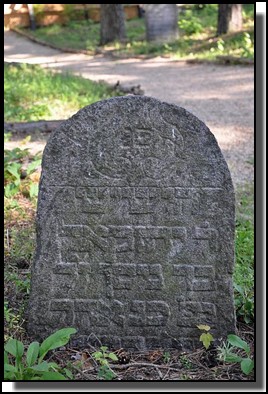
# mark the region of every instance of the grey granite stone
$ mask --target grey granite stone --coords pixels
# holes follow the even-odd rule
[[[178,9],[176,4],[144,4],[143,6],[145,10],[146,37],[147,41],[165,42],[177,40],[179,35],[178,24]]]
[[[182,108],[147,97],[128,96],[113,98],[85,107],[59,127],[51,136],[44,151],[37,212],[37,247],[32,272],[32,281],[28,312],[28,329],[31,336],[40,339],[60,328],[71,326],[79,330],[72,343],[79,345],[100,340],[104,345],[129,349],[178,348],[190,348],[198,344],[200,334],[196,324],[208,324],[215,339],[235,332],[235,320],[232,279],[234,260],[234,245],[235,207],[233,186],[227,165],[213,135],[203,122]]]

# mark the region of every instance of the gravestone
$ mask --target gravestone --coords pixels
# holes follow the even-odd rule
[[[147,41],[165,42],[177,40],[179,35],[178,24],[178,9],[176,4],[144,4],[143,6],[145,10],[146,36]]]
[[[61,327],[72,326],[78,330],[74,343],[83,345],[95,339],[112,348],[140,349],[171,348],[190,348],[198,344],[200,333],[195,325],[208,324],[215,339],[235,331],[232,277],[234,258],[234,192],[228,167],[214,137],[205,124],[184,109],[149,97],[127,96],[113,98],[85,107],[59,127],[51,136],[44,150],[37,213],[37,249],[32,271],[32,282],[28,313],[29,334],[40,340]]]

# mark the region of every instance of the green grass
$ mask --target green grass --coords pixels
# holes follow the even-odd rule
[[[46,42],[54,45],[60,48],[79,49],[91,51],[94,51],[98,44],[100,33],[100,24],[89,21],[69,21],[68,24],[63,26],[61,25],[54,24],[47,27],[40,27],[35,31],[30,33],[37,38]],[[28,31],[28,28],[23,30]]]
[[[218,60],[217,56],[230,56],[239,58],[241,57],[251,59],[254,57],[254,35],[253,30],[246,32],[242,32],[227,34],[217,38],[200,39],[191,37],[186,37],[177,42],[161,44],[148,43],[144,41],[135,41],[125,46],[119,43],[115,43],[115,48],[114,52],[119,55],[125,55],[130,54],[134,56],[137,55],[163,55],[177,60],[200,59],[210,61]]]
[[[101,48],[103,50],[112,50],[115,55],[127,57],[142,55],[156,56],[161,55],[167,56],[176,59],[201,59],[211,61],[217,60],[217,56],[225,55],[223,56],[243,57],[253,59],[254,55],[254,4],[243,4],[243,31],[231,34],[224,35],[216,39],[217,20],[218,4],[204,4],[202,5],[186,5],[180,9],[178,23],[180,34],[179,39],[172,43],[160,44],[146,42],[145,18],[126,21],[127,42],[123,44],[118,42],[107,45]],[[28,33],[50,44],[52,44],[62,49],[67,48],[78,50],[87,50],[93,53],[99,51],[100,24],[89,21],[69,21],[65,26],[53,25],[45,27],[40,27],[36,31],[32,32],[27,29]]]
[[[236,249],[236,261],[234,274],[235,300],[237,317],[248,323],[253,321],[254,317],[254,223],[253,199],[254,197],[253,185],[245,185],[244,187],[239,189],[236,197],[237,201],[236,218],[236,237],[235,241]]]
[[[50,70],[46,70],[37,65],[22,64],[18,65],[13,65],[5,64],[4,69],[4,105],[5,121],[9,122],[30,121],[34,121],[42,119],[51,120],[68,118],[80,109],[85,106],[106,98],[116,95],[105,83],[97,83],[87,79],[69,74],[55,73]]]
[[[24,317],[24,310],[27,302],[30,289],[30,268],[33,255],[35,248],[35,229],[32,222],[28,222],[26,226],[22,226],[22,220],[18,214],[18,219],[16,223],[11,221],[6,224],[5,241],[4,246],[5,258],[4,281],[5,285],[4,290],[4,332],[6,341],[10,337],[22,338],[25,334]],[[27,207],[24,207],[24,216],[27,216]]]
[[[9,258],[13,265],[15,264],[20,267],[25,265],[26,266],[30,266],[33,256],[35,245],[35,231],[34,226],[26,226],[28,227],[18,228],[15,227],[11,228],[9,236],[12,241],[12,246],[10,250]]]

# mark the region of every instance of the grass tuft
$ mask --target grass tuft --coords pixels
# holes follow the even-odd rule
[[[5,121],[9,122],[30,121],[34,121],[42,119],[51,120],[69,118],[81,108],[92,103],[117,95],[106,83],[99,83],[66,73],[56,73],[50,70],[46,70],[37,65],[23,64],[5,64],[4,69],[4,91],[5,97],[4,101]]]

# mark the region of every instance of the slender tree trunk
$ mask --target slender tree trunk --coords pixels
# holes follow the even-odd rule
[[[36,30],[36,26],[35,17],[34,13],[33,4],[27,4],[29,13],[30,23],[30,29],[32,30]]]
[[[124,8],[122,4],[100,4],[101,17],[100,21],[101,25],[101,33],[100,44],[102,45],[116,40],[123,41],[126,39],[125,22]]]
[[[218,22],[217,35],[225,34],[231,31],[237,31],[241,30],[242,26],[242,4],[219,4],[218,13]]]
[[[158,42],[172,41],[178,38],[178,15],[177,8],[176,4],[144,4],[145,11],[146,29],[146,37],[148,41],[160,41]]]

